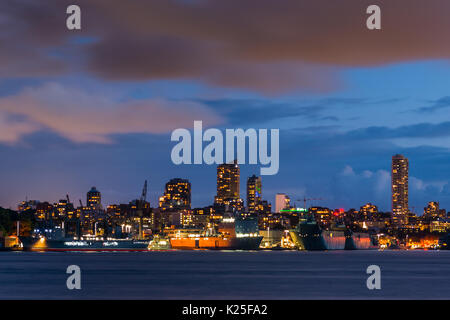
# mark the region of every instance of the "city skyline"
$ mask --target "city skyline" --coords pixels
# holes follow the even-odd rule
[[[293,208],[300,208],[305,209],[312,207],[336,208],[320,202],[326,199],[316,198],[291,199],[290,195],[283,193],[277,193],[272,201],[262,196],[263,184],[260,176],[253,175],[246,178],[245,199],[240,195],[240,166],[236,160],[217,166],[216,181],[216,194],[214,201],[203,206],[191,206],[191,184],[188,179],[180,178],[172,178],[165,185],[163,193],[158,197],[158,201],[153,202],[148,199],[150,207],[159,208],[163,210],[176,211],[190,210],[195,208],[200,209],[219,205],[226,206],[223,208],[233,208],[238,212],[246,212],[252,215],[264,212],[280,213],[280,209]],[[419,207],[409,207],[409,190],[408,186],[409,174],[409,159],[400,154],[396,154],[392,156],[391,171],[391,210],[381,210],[381,212],[390,212],[395,223],[399,225],[408,224],[408,214],[429,215],[433,212],[440,212],[440,201],[432,200],[427,201],[427,205],[422,212]],[[94,185],[86,194],[86,207],[98,210],[103,210],[101,193]],[[367,210],[374,208],[378,211],[378,205],[371,200],[348,208],[338,208],[340,210]],[[65,198],[54,202],[40,199],[28,199],[24,201],[55,204],[63,202],[72,205],[76,202],[70,202],[68,193]],[[139,201],[138,196],[124,203],[118,202],[106,203],[105,207],[113,207]],[[144,188],[147,196],[147,179]],[[22,200],[18,205],[20,211],[20,206],[25,204]],[[79,200],[81,208],[83,207],[81,197]],[[298,205],[302,200],[305,205]],[[306,201],[313,201],[307,206]],[[441,209],[446,215],[446,211]]]
[[[351,208],[372,201],[383,211],[391,211],[390,157],[401,153],[411,160],[409,171],[409,207],[421,208],[429,201],[439,201],[442,207],[450,209],[450,122],[446,118],[450,105],[449,91],[450,49],[445,41],[450,25],[447,15],[450,3],[430,2],[424,12],[419,1],[405,2],[412,8],[406,17],[400,4],[383,3],[383,30],[370,31],[365,27],[366,5],[356,0],[337,6],[331,0],[309,1],[280,0],[275,13],[269,1],[259,1],[256,15],[253,7],[234,0],[225,3],[158,0],[131,5],[122,1],[98,2],[79,0],[83,12],[83,30],[68,31],[65,24],[67,1],[42,0],[39,5],[26,1],[21,5],[8,1],[0,4],[0,9],[8,19],[1,20],[0,43],[4,43],[0,62],[0,175],[5,183],[0,185],[0,206],[13,208],[24,198],[58,200],[67,194],[78,200],[93,184],[99,188],[106,203],[126,202],[139,196],[142,181],[149,180],[149,199],[156,204],[169,178],[187,178],[192,184],[192,204],[196,207],[208,205],[215,197],[215,166],[175,165],[171,162],[170,132],[177,128],[191,129],[195,120],[203,121],[204,128],[251,128],[280,129],[280,167],[277,176],[263,176],[264,195],[273,205],[276,192],[298,197],[324,198],[323,204],[338,208]],[[261,166],[241,165],[241,178],[258,174]],[[112,7],[128,14],[118,19]],[[236,7],[243,13],[236,16]],[[321,19],[309,19],[316,14]]]

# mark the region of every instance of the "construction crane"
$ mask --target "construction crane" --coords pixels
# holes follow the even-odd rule
[[[304,197],[303,199],[298,199],[295,201],[303,201],[304,205],[304,207],[303,205],[304,209],[307,209],[306,204],[307,201],[321,200],[325,200],[322,198],[308,198]]]
[[[136,212],[139,219],[139,233],[138,237],[139,239],[143,239],[143,226],[142,228],[143,220],[143,208],[145,201],[146,203],[147,189],[147,181],[146,179],[144,185],[140,199],[137,201],[136,208]]]

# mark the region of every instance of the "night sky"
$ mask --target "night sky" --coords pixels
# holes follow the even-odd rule
[[[93,185],[102,192],[103,204],[126,203],[139,196],[145,179],[149,180],[150,201],[154,207],[167,181],[177,176],[191,180],[193,206],[212,204],[216,188],[215,165],[172,165],[170,133],[177,128],[192,129],[194,120],[202,120],[205,127],[228,128],[280,128],[280,169],[278,175],[262,177],[262,197],[274,204],[275,193],[285,192],[294,200],[304,196],[325,199],[310,204],[341,208],[357,208],[370,201],[384,210],[390,210],[390,167],[392,154],[401,153],[410,159],[410,207],[421,214],[427,201],[440,201],[442,207],[450,210],[450,63],[450,2],[446,0],[414,0],[376,1],[382,10],[382,30],[370,31],[365,26],[366,8],[375,1],[355,0],[229,0],[225,1],[185,0],[83,0],[69,1],[1,0],[0,9],[0,206],[15,208],[25,198],[52,202],[69,195],[76,204]],[[77,3],[82,9],[82,31],[69,31],[66,27],[66,6]],[[241,165],[241,196],[245,199],[245,183],[248,176],[259,173],[259,165]]]

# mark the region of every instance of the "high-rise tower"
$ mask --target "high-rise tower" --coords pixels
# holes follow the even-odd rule
[[[392,210],[394,222],[399,225],[407,223],[407,216],[409,211],[408,202],[408,176],[409,166],[408,159],[402,155],[398,154],[392,157],[391,179],[392,195]]]
[[[215,198],[215,203],[221,204],[227,201],[232,200],[240,200],[240,170],[236,160],[232,163],[222,164],[217,167],[217,194]]]
[[[261,177],[258,177],[254,175],[247,179],[247,204],[248,212],[251,214],[257,213],[257,212],[261,211],[262,203],[262,192],[261,190],[262,186],[261,181]]]

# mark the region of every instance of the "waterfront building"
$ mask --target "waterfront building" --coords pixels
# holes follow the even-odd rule
[[[214,200],[215,208],[220,211],[241,211],[243,208],[243,201],[240,197],[240,169],[236,160],[232,163],[222,164],[217,167],[217,193]]]
[[[378,208],[377,206],[372,204],[373,203],[368,203],[360,207],[359,214],[360,220],[365,221],[373,220],[376,216],[378,213]]]
[[[24,200],[26,201],[22,201],[18,206],[18,211],[19,213],[22,212],[29,210],[36,210],[38,205],[40,202],[37,200]]]
[[[392,211],[394,224],[398,226],[407,224],[407,216],[409,211],[408,202],[408,176],[409,166],[408,159],[402,155],[398,154],[392,157],[391,177],[392,203]]]
[[[439,218],[446,218],[446,210],[444,209],[440,209],[439,204],[439,202],[435,201],[429,201],[427,207],[424,208],[424,217],[431,220]]]
[[[236,199],[236,200],[240,198],[240,170],[236,160],[232,163],[222,164],[217,167],[217,194],[215,198],[215,203],[223,203],[227,199]]]
[[[91,208],[89,209],[100,210],[101,208],[101,193],[95,188],[97,187],[92,187],[90,191],[88,192],[87,193],[87,207]]]
[[[54,209],[52,205],[48,202],[41,202],[43,203],[38,203],[36,208],[36,212],[35,216],[37,220],[42,221],[49,220]]]
[[[160,199],[160,207],[166,210],[176,210],[191,209],[191,184],[187,179],[174,178],[169,181],[165,186],[165,190],[164,194]]]
[[[321,227],[326,228],[330,227],[333,221],[333,210],[329,208],[323,207],[310,207],[308,211],[308,214],[313,217],[314,217],[314,219]]]
[[[286,194],[282,193],[277,193],[275,197],[275,212],[280,214],[281,210],[290,208],[290,199]]]
[[[66,218],[70,219],[74,217],[75,211],[73,204],[68,201],[70,200],[65,199],[61,199],[58,203],[54,204],[54,208],[56,209],[58,218],[62,219]]]

